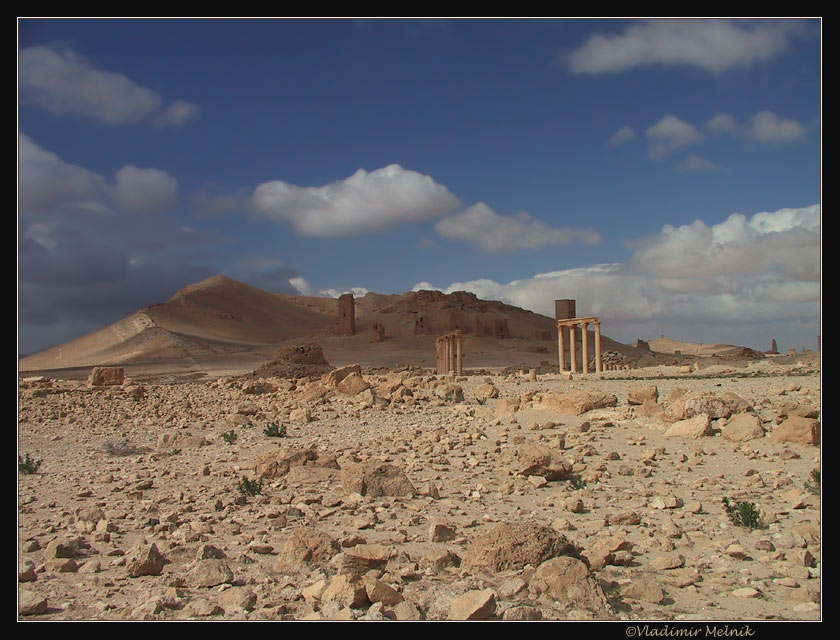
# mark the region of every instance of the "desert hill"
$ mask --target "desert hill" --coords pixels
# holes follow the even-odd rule
[[[340,335],[337,299],[270,293],[223,276],[215,276],[176,292],[167,302],[153,304],[112,325],[68,343],[21,359],[18,368],[24,372],[108,365],[120,365],[161,372],[169,370],[230,373],[251,371],[271,358],[280,347],[311,341],[320,344],[329,363],[335,366],[357,362],[364,366],[377,367],[404,364],[433,367],[435,336],[460,328],[465,334],[465,368],[556,365],[556,332],[554,319],[497,301],[482,300],[467,292],[420,291],[388,295],[371,293],[355,299],[355,335]],[[657,353],[668,348],[646,348],[620,344],[602,334],[602,349],[606,357],[648,365],[673,357]],[[682,345],[682,357],[692,353],[687,345]],[[593,353],[595,339],[589,339],[590,357]],[[380,338],[374,327],[381,327],[385,334]]]

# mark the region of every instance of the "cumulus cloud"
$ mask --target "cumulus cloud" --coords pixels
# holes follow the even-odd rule
[[[428,176],[393,165],[371,172],[361,169],[349,178],[320,187],[301,187],[280,181],[267,182],[258,186],[252,197],[253,210],[257,216],[271,220],[289,222],[300,235],[322,237],[345,236],[377,232],[402,222],[423,220],[435,217],[453,210],[459,206],[460,201],[444,187]]]
[[[19,195],[21,209],[30,212],[46,211],[60,206],[79,205],[99,199],[105,190],[105,181],[99,176],[84,168],[64,162],[55,154],[45,151],[26,134],[21,133],[19,137]]]
[[[508,252],[520,249],[534,249],[549,245],[566,245],[576,242],[595,244],[601,240],[599,234],[592,230],[571,228],[555,229],[536,219],[524,210],[513,216],[501,216],[484,203],[480,202],[475,205],[457,214],[438,221],[435,226],[436,232],[444,237],[466,241],[474,244],[484,251],[492,253]]]
[[[140,169],[131,165],[127,165],[116,173],[116,184],[113,190],[113,197],[116,202],[123,210],[135,213],[158,213],[171,208],[178,203],[178,184],[176,180],[163,171],[155,169]]]
[[[714,132],[734,133],[736,129],[736,121],[731,115],[725,114],[719,114],[711,119],[706,125],[707,129]]]
[[[635,137],[635,132],[632,128],[628,126],[624,126],[613,134],[610,139],[610,145],[618,145],[627,142]]]
[[[159,127],[175,126],[176,127],[182,125],[190,120],[197,118],[200,112],[200,108],[196,105],[185,100],[179,99],[174,102],[163,110],[155,119],[155,125]]]
[[[745,132],[748,137],[758,142],[767,143],[784,143],[793,142],[802,138],[805,134],[805,127],[794,120],[784,119],[769,111],[762,111],[750,117]]]
[[[594,34],[580,47],[564,57],[571,72],[592,74],[621,72],[636,67],[650,65],[689,65],[714,73],[719,73],[738,67],[745,67],[774,58],[788,49],[793,38],[806,32],[808,28],[804,22],[792,20],[736,20],[689,20],[681,19],[640,21],[629,24],[622,33],[610,35]]]
[[[289,279],[289,284],[292,285],[299,294],[305,296],[311,296],[312,292],[310,286],[304,278],[300,277],[294,277]]]
[[[134,82],[125,75],[96,68],[90,60],[68,49],[57,51],[47,47],[37,46],[24,49],[19,54],[19,91],[21,103],[36,106],[54,115],[61,116],[81,116],[109,125],[120,125],[136,123],[152,117],[160,108],[164,100],[155,92]],[[183,100],[177,100],[157,116],[160,126],[180,125],[197,115],[198,107]]]
[[[443,287],[420,281],[413,290],[471,291],[480,297],[499,300],[553,317],[553,299],[574,298],[581,313],[600,316],[608,336],[625,341],[658,335],[661,331],[688,332],[696,336],[708,329],[723,341],[722,326],[733,335],[757,325],[773,325],[778,332],[787,331],[791,322],[802,322],[817,332],[820,294],[820,206],[755,214],[751,218],[735,213],[722,223],[709,226],[701,221],[679,227],[665,226],[658,235],[638,241],[634,256],[627,262],[538,274],[530,278],[503,283],[485,279],[453,283]]]
[[[650,143],[650,154],[655,159],[661,159],[674,150],[702,141],[704,136],[692,125],[683,121],[672,115],[667,115],[646,130],[646,134]]]

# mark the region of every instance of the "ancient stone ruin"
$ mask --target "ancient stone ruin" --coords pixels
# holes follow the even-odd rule
[[[376,323],[372,325],[371,342],[382,342],[385,336],[385,332],[384,325]]]
[[[581,338],[581,347],[582,373],[589,373],[588,340],[588,334],[587,325],[594,324],[595,342],[594,348],[595,354],[595,369],[597,373],[603,371],[601,348],[600,322],[598,317],[573,317],[575,313],[575,300],[555,300],[555,305],[558,335],[559,371],[566,371],[565,352],[566,335],[569,339],[570,369],[572,373],[577,372],[577,361],[576,330],[580,328]]]
[[[353,294],[345,294],[339,297],[339,331],[340,335],[346,336],[355,334],[355,315],[354,298]]]
[[[446,375],[450,373],[454,373],[459,376],[463,375],[463,333],[460,329],[437,337],[435,346],[436,354],[436,370],[437,374]]]

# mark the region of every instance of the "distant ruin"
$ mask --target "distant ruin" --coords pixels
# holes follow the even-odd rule
[[[566,335],[569,339],[570,369],[571,373],[577,373],[577,362],[576,329],[580,327],[581,337],[581,347],[582,373],[589,373],[588,338],[587,326],[593,323],[595,336],[594,350],[595,354],[595,372],[603,372],[603,365],[601,351],[601,345],[600,322],[598,317],[574,317],[576,304],[574,300],[555,300],[555,307],[558,337],[559,372],[566,371],[565,352]]]
[[[459,376],[463,375],[463,333],[460,329],[437,337],[435,346],[436,360],[436,373],[446,375],[453,373]]]
[[[383,324],[376,323],[372,325],[371,342],[383,342],[385,335],[385,329]]]
[[[344,294],[338,298],[339,308],[339,333],[344,336],[355,335],[355,311],[354,298],[353,294]]]

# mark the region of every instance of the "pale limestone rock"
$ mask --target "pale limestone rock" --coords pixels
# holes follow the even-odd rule
[[[138,545],[127,554],[125,568],[129,576],[134,578],[149,575],[159,575],[162,571],[165,561],[155,544]]]
[[[484,620],[490,617],[495,611],[496,607],[495,596],[492,589],[469,591],[453,600],[449,615],[449,620]]]

